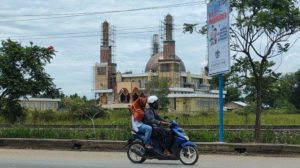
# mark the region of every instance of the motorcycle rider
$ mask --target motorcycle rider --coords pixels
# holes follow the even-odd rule
[[[149,106],[150,107],[146,109],[144,119],[144,123],[152,126],[154,135],[155,135],[155,133],[159,134],[157,135],[153,138],[157,138],[160,145],[164,150],[164,154],[167,155],[171,155],[171,153],[169,149],[170,147],[170,133],[163,127],[161,126],[169,126],[169,123],[164,120],[159,116],[157,112],[158,110],[158,97],[154,95],[148,97],[147,102]]]
[[[142,138],[146,148],[148,149],[152,149],[153,148],[151,144],[150,146],[150,139],[152,132],[152,127],[143,123],[144,114],[144,110],[146,102],[147,99],[143,97],[140,97],[132,103],[133,104],[128,106],[129,112],[130,110],[132,114],[131,118],[132,130],[139,133],[143,133],[139,136]],[[144,100],[146,101],[143,101]]]

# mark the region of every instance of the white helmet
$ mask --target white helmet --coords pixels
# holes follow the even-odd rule
[[[147,103],[153,103],[158,100],[158,97],[154,95],[150,96],[149,96],[147,100]]]

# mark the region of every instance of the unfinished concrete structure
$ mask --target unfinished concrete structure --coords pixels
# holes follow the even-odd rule
[[[112,58],[109,34],[109,24],[105,21],[102,25],[102,43],[100,55],[100,63],[94,66],[94,85],[96,97],[100,99],[99,103],[105,108],[127,108],[128,103],[132,102],[142,94],[146,96],[145,87],[148,82],[154,79],[167,78],[169,82],[169,109],[171,111],[181,112],[198,111],[210,109],[218,110],[218,91],[210,91],[208,81],[210,79],[205,73],[201,74],[191,74],[190,72],[186,72],[186,68],[182,60],[176,54],[176,48],[175,41],[173,38],[173,17],[169,14],[164,18],[165,35],[163,43],[163,51],[159,51],[159,39],[157,34],[154,34],[152,40],[152,52],[148,61],[146,64],[144,73],[138,74],[116,72],[116,63],[112,63]]]

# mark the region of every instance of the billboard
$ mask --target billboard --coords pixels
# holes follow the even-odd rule
[[[208,60],[209,76],[220,74],[230,71],[230,54],[229,37],[230,39],[229,30],[230,26],[229,21],[229,0],[212,0],[207,6],[207,15],[208,21],[207,19],[208,41]]]

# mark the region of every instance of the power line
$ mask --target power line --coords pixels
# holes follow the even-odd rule
[[[6,14],[6,15],[0,14],[0,17],[33,17],[50,16],[62,16],[79,15],[87,15],[102,14],[111,13],[124,12],[128,12],[142,10],[158,9],[163,8],[174,7],[178,7],[184,5],[189,5],[201,3],[205,3],[205,0],[201,0],[203,1],[196,1],[181,3],[168,5],[158,6],[147,7],[141,8],[137,8],[121,10],[106,11],[94,12],[83,12],[69,13],[53,14],[55,13],[41,14],[26,14],[18,15],[14,14],[14,15],[9,14],[11,15]]]
[[[83,34],[96,33],[100,33],[100,31],[90,31],[86,32],[75,32],[65,33],[53,34],[37,35],[20,35],[8,36],[4,36],[0,37],[1,38],[8,38],[23,37],[37,37],[52,36],[68,35],[71,34]],[[153,26],[151,27],[144,27],[134,28],[130,28],[118,29],[118,31],[121,30],[121,31],[124,30],[135,30],[142,29],[157,28]]]
[[[37,18],[24,19],[14,20],[0,20],[0,22],[7,22],[26,21],[40,20],[51,19],[55,19],[72,17],[76,17],[90,15],[94,15],[109,14],[116,13],[131,12],[135,11],[152,10],[159,9],[179,7],[190,6],[195,6],[203,4],[205,4],[205,1],[192,1],[194,2],[181,3],[170,5],[156,6],[140,8],[127,9],[123,10],[117,10],[98,12],[86,12],[78,13],[60,14],[47,14],[41,15],[43,14],[37,15],[31,15],[31,17],[40,17],[42,18]],[[51,17],[42,17],[40,16],[53,16]],[[23,15],[19,15],[20,16],[18,17],[22,16]],[[15,16],[19,16],[17,15],[15,15]],[[25,16],[24,14],[23,16]]]
[[[92,33],[87,35],[79,35],[63,36],[59,36],[55,35],[49,36],[51,35],[43,36],[22,36],[25,37],[34,37],[32,38],[21,38],[18,40],[27,40],[44,39],[58,39],[75,38],[82,38],[95,37],[99,38],[100,37],[100,33],[98,32],[93,34]],[[131,32],[117,33],[117,36],[122,35],[120,36],[128,35],[137,34],[135,35],[139,34],[152,33],[158,32],[154,30],[152,31],[145,31],[135,32]],[[182,30],[180,29],[173,29],[176,30]],[[5,39],[4,37],[0,37],[0,38]],[[15,37],[17,36],[13,37],[14,38],[17,38]],[[12,37],[8,37],[11,38],[12,38]]]
[[[36,35],[29,35],[11,36],[4,36],[0,37],[0,38],[4,39],[11,38],[22,38],[31,37],[31,39],[44,39],[48,37],[51,38],[66,38],[69,36],[65,37],[60,37],[58,36],[73,35],[79,35],[77,36],[70,36],[70,38],[75,37],[85,37],[100,36],[101,31],[90,31],[86,32],[74,32],[64,33],[54,34]],[[116,35],[130,34],[151,33],[149,32],[159,32],[154,28],[157,28],[157,26],[153,26],[149,27],[145,27],[129,28],[117,29],[117,32],[121,32]],[[177,28],[175,27],[180,27],[184,25],[174,25],[174,30],[182,30]],[[141,29],[146,31],[126,31],[129,30],[141,30]],[[148,29],[153,29],[155,30],[146,30]]]

